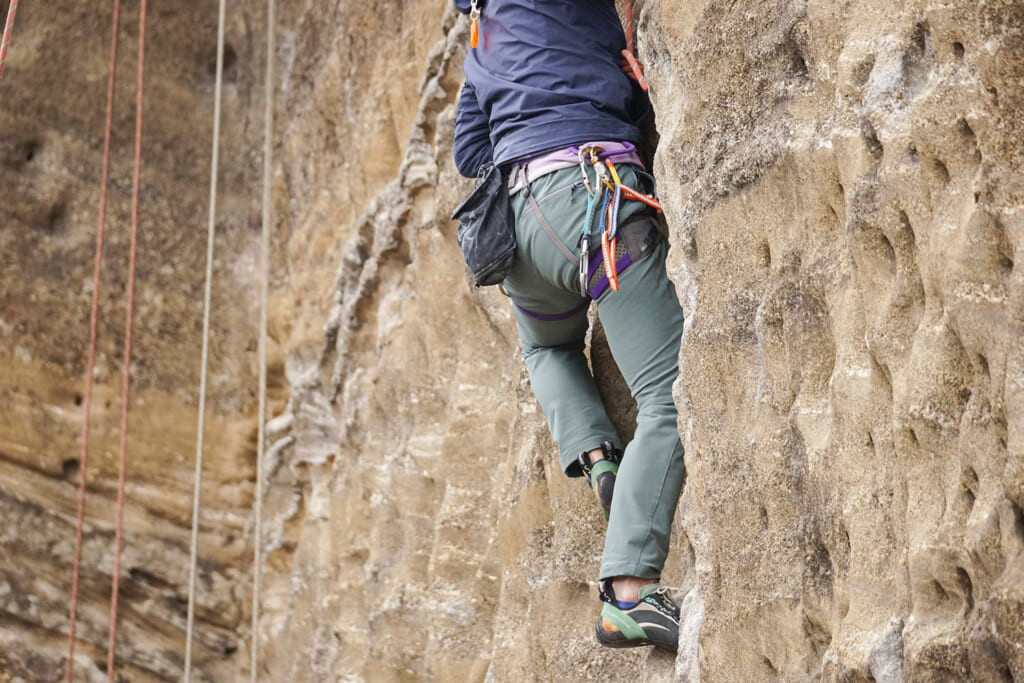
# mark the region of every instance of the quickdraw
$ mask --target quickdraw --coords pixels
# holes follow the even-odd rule
[[[587,296],[590,277],[589,269],[590,233],[595,211],[600,197],[599,230],[603,265],[611,291],[619,291],[619,282],[616,258],[619,209],[623,198],[643,202],[661,213],[662,207],[654,196],[641,193],[623,184],[616,168],[610,159],[602,157],[603,150],[597,147],[587,147],[579,150],[580,168],[588,194],[586,218],[582,226],[579,243],[580,253],[579,282],[581,295]],[[594,169],[594,180],[592,184],[587,169],[588,164]]]
[[[479,0],[472,0],[470,13],[471,25],[471,48],[476,50],[479,40],[479,19],[481,15]]]

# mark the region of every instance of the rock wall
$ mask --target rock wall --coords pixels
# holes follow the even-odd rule
[[[1022,247],[1020,111],[1024,13],[1018,3],[924,2],[706,2],[651,8],[644,16],[662,139],[656,169],[663,184],[673,244],[672,269],[690,316],[682,350],[678,401],[683,411],[689,470],[684,523],[698,555],[698,584],[706,609],[701,635],[701,670],[710,680],[1007,680],[1024,678],[1021,621],[1024,582],[1021,411],[1024,280],[1014,262]]]
[[[468,25],[443,3],[301,2],[279,8],[271,380],[263,612],[259,631],[263,680],[842,680],[1012,680],[1024,678],[1024,512],[1022,301],[1022,83],[1024,11],[1014,2],[849,0],[636,1],[640,55],[647,66],[661,139],[655,164],[671,233],[670,268],[687,315],[677,395],[689,473],[665,580],[680,587],[686,621],[680,654],[601,651],[591,639],[603,521],[580,481],[564,479],[520,359],[508,303],[497,292],[471,289],[447,215],[469,184],[454,171],[449,150]],[[0,415],[0,549],[0,680],[59,680],[65,646],[96,184],[98,180],[107,15],[23,3],[0,97],[1,388],[11,408]],[[153,11],[147,136],[120,662],[130,680],[175,679],[181,667],[195,421],[215,12],[186,1]],[[254,439],[255,282],[263,15],[254,5],[231,9],[212,384],[202,522],[198,662],[201,678],[226,681],[247,675]],[[99,674],[105,652],[114,463],[119,415],[119,340],[132,94],[127,76],[118,90],[115,189],[93,433],[79,672]],[[592,366],[625,437],[633,430],[629,397],[595,323]],[[125,17],[121,75],[132,74],[132,3]],[[56,100],[42,84],[60,78],[86,83]],[[55,60],[39,57],[61,35]]]
[[[78,499],[79,464],[112,13],[109,3],[21,2],[0,90],[0,449],[0,680],[63,681]],[[183,660],[205,258],[217,10],[195,2],[149,3],[140,216],[117,670],[132,682],[179,678]],[[258,141],[262,108],[260,11],[247,8],[234,11],[229,24],[210,378],[194,662],[212,680],[232,680],[246,660],[247,589],[251,552],[248,527],[255,467],[255,343],[257,242],[260,222]],[[108,208],[89,452],[76,673],[83,680],[105,675],[121,408],[122,359],[134,132],[138,2],[125,2],[122,10]]]

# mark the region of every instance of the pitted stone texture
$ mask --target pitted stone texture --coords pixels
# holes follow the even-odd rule
[[[705,600],[701,670],[708,680],[961,680],[1024,677],[1013,643],[1024,575],[1017,562],[1024,539],[1019,533],[1022,446],[1013,429],[1020,422],[1022,278],[1015,264],[1022,247],[1020,114],[1023,12],[1016,3],[926,2],[749,2],[648,3],[644,22],[650,77],[662,135],[657,165],[675,248],[669,260],[688,314],[678,398],[687,432],[688,483],[684,522],[698,555],[698,585]]]

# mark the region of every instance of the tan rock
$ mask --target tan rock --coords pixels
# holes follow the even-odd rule
[[[1022,243],[1021,119],[1022,11],[1017,2],[637,1],[638,53],[647,66],[661,139],[655,164],[671,235],[670,268],[688,317],[676,390],[689,473],[665,581],[679,587],[684,616],[680,654],[602,651],[592,637],[603,522],[586,488],[563,476],[521,363],[509,305],[499,293],[470,287],[447,215],[470,185],[453,168],[450,150],[468,23],[444,3],[318,3],[307,0],[278,7],[269,449],[266,458],[260,680],[1006,680],[1024,677],[1020,620],[1024,580],[1024,411],[1024,283],[1015,262]],[[106,13],[21,6],[0,99],[0,396],[0,680],[60,680],[66,644],[105,69]],[[216,11],[190,2],[151,6],[145,157],[118,670],[133,681],[176,679],[182,664],[202,305]],[[200,680],[235,680],[248,676],[255,430],[255,378],[263,13],[249,6],[231,8],[218,233],[195,664]],[[108,239],[94,401],[76,678],[104,678],[120,399],[120,340],[133,105],[134,4],[124,14]],[[591,355],[596,376],[623,435],[632,433],[633,408],[595,320]]]

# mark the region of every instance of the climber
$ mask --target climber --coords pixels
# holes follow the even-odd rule
[[[514,261],[504,262],[502,288],[511,298],[526,366],[567,475],[587,477],[608,520],[599,584],[602,609],[595,630],[599,643],[613,648],[653,644],[673,651],[677,648],[679,608],[659,582],[668,549],[671,525],[684,478],[684,461],[671,385],[677,376],[683,314],[664,265],[668,247],[658,228],[654,184],[637,153],[641,124],[650,112],[650,102],[623,54],[627,41],[613,0],[454,0],[458,9],[471,15],[471,45],[464,64],[466,79],[457,106],[453,156],[461,175],[478,178],[478,190],[494,193],[492,206],[499,207],[502,187],[514,227]],[[639,406],[635,437],[624,449],[601,401],[584,353],[589,301],[595,300],[611,351]],[[460,213],[471,218],[488,214],[475,208]],[[499,183],[484,183],[500,171]]]

